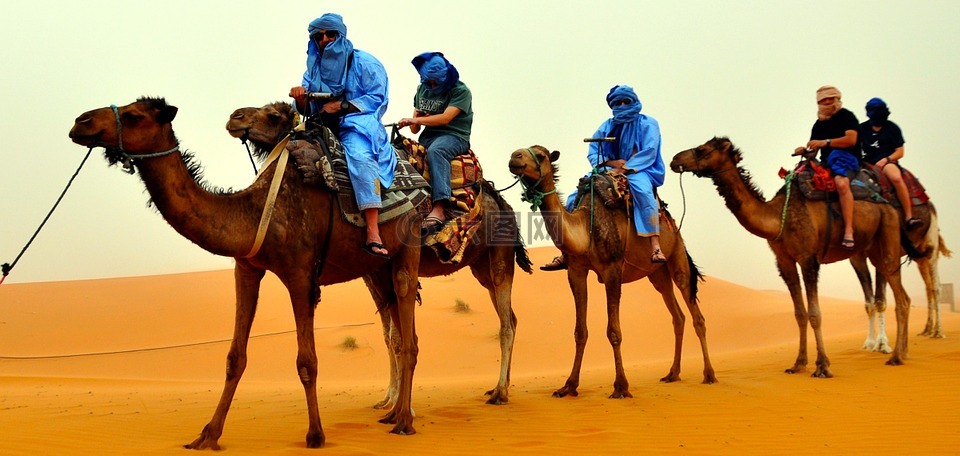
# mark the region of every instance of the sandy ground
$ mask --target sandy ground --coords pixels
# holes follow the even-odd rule
[[[867,327],[862,302],[823,298],[825,341],[835,378],[821,379],[783,373],[796,358],[798,331],[787,292],[749,289],[708,277],[701,289],[701,305],[707,319],[709,346],[720,384],[703,385],[700,347],[688,319],[681,382],[666,384],[657,381],[669,370],[673,341],[669,316],[652,287],[646,281],[625,286],[622,310],[623,354],[633,399],[609,400],[614,374],[611,350],[605,335],[606,314],[601,285],[591,283],[590,330],[579,397],[554,398],[550,394],[564,383],[573,359],[573,306],[565,274],[540,272],[516,278],[513,304],[519,320],[509,405],[486,405],[482,393],[496,384],[499,369],[498,320],[485,292],[466,270],[448,277],[423,280],[424,305],[416,311],[420,353],[414,384],[415,436],[396,436],[376,420],[384,413],[370,407],[383,397],[387,379],[386,353],[374,307],[361,281],[324,288],[316,319],[320,375],[319,404],[328,445],[322,450],[305,449],[306,405],[295,367],[296,346],[292,313],[284,289],[271,274],[266,278],[250,345],[248,366],[219,441],[228,455],[265,454],[701,454],[960,454],[960,315],[943,306],[944,340],[916,336],[927,318],[922,296],[913,297],[907,365],[885,366],[886,355],[861,350]],[[0,286],[0,454],[187,454],[182,445],[193,440],[212,414],[222,387],[225,358],[233,328],[232,270],[160,276]],[[555,255],[553,249],[533,249],[530,254],[538,265]],[[457,299],[469,305],[470,312],[455,312]],[[890,309],[888,335],[895,337],[895,320]],[[343,348],[346,338],[355,339],[358,349]],[[815,353],[810,332],[811,370]]]

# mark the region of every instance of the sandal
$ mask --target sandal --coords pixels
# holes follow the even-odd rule
[[[446,223],[447,221],[434,216],[427,216],[423,221],[421,225],[421,236],[428,236],[436,233],[440,231]]]
[[[925,223],[920,219],[916,217],[912,217],[906,221],[905,224],[908,229],[912,229],[922,227]]]
[[[651,256],[650,261],[652,263],[665,263],[667,260],[660,248],[654,250]]]
[[[853,239],[844,238],[841,242],[841,248],[845,250],[852,250],[855,248],[855,244]]]
[[[387,250],[384,245],[380,243],[375,241],[370,241],[361,248],[367,253],[377,257],[384,258],[389,258],[389,253],[385,253],[379,252],[373,249],[380,249],[384,251],[388,251]]]
[[[539,267],[541,270],[548,271],[564,270],[567,269],[567,264],[563,255],[561,255],[554,258],[551,262]]]

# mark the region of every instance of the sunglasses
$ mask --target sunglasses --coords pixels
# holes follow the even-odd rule
[[[338,36],[338,32],[334,30],[328,30],[323,32],[319,32],[311,36],[312,39],[317,40],[321,40],[323,36],[330,39],[334,39]]]
[[[619,106],[628,105],[632,103],[633,102],[629,99],[623,98],[624,99],[619,99],[614,101],[612,105],[615,106]]]

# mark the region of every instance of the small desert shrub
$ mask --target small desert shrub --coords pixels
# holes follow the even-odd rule
[[[455,312],[462,313],[470,313],[471,311],[470,306],[466,302],[461,299],[456,299],[454,308]]]
[[[352,336],[346,336],[340,345],[343,349],[348,350],[354,350],[359,348],[356,339]]]

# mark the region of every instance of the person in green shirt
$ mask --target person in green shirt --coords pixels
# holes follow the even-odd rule
[[[470,137],[473,116],[471,91],[459,78],[458,70],[439,52],[426,52],[415,57],[411,62],[422,78],[414,99],[414,113],[412,118],[403,118],[398,123],[399,128],[409,126],[413,134],[421,132],[418,140],[426,149],[433,205],[431,211],[424,220],[421,229],[421,235],[430,235],[440,230],[447,221],[444,211],[451,199],[451,160],[457,156],[466,153],[470,148]]]

